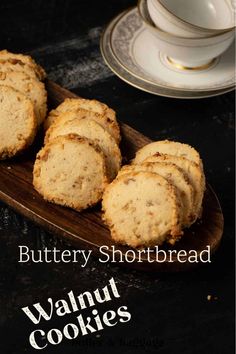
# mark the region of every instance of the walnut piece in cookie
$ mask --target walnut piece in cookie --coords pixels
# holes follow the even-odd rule
[[[76,210],[80,211],[94,205],[100,201],[107,183],[106,169],[104,156],[100,148],[94,144],[91,140],[74,134],[67,134],[69,135],[60,136],[56,138],[43,147],[38,154],[34,165],[33,178],[33,184],[36,190],[42,195],[44,199],[57,204],[70,207]]]
[[[102,202],[103,215],[103,219],[110,229],[112,238],[119,243],[128,245],[132,247],[140,247],[144,246],[161,245],[165,240],[173,244],[181,236],[181,218],[179,210],[177,197],[174,188],[167,180],[155,173],[149,172],[141,171],[139,172],[131,172],[117,177],[105,190]]]
[[[0,86],[0,159],[4,159],[9,158],[19,153],[28,147],[33,142],[37,129],[37,122],[34,111],[34,107],[31,101],[23,94],[11,87],[5,86]]]

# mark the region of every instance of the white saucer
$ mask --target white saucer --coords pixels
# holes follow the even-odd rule
[[[149,60],[150,56],[147,50],[147,43],[140,42],[140,34],[145,33],[143,25],[136,8],[124,12],[111,21],[104,32],[101,39],[101,51],[105,61],[115,74],[128,83],[142,90],[158,95],[177,98],[200,98],[216,96],[234,90],[231,76],[230,79],[231,81],[224,87],[216,89],[208,84],[208,89],[201,87],[197,90],[192,88],[180,86],[178,82],[178,87],[170,80],[173,74],[183,77],[188,76],[198,76],[200,72],[192,74],[188,72],[184,74],[176,69],[165,67],[163,63],[164,68],[170,72],[168,79],[165,77],[165,82],[158,80],[158,75],[153,75],[153,67],[149,67],[144,69],[141,63],[144,57]],[[135,62],[133,54],[131,57],[130,53],[133,53],[133,48],[135,48]],[[158,54],[156,63],[162,63],[162,60],[158,61]],[[134,40],[139,37],[139,41]],[[218,66],[218,61],[214,67]],[[138,71],[133,69],[138,67]],[[122,22],[123,27],[119,26]],[[116,54],[112,51],[116,50]],[[134,42],[136,45],[132,46]],[[209,71],[208,69],[205,73]]]
[[[234,85],[235,75],[234,48],[233,45],[207,69],[193,71],[181,68],[180,70],[170,62],[167,57],[158,50],[154,38],[149,32],[147,27],[143,22],[139,15],[138,10],[135,8],[121,16],[111,31],[110,44],[114,55],[123,67],[137,77],[152,84],[168,88],[173,88],[177,90],[206,91],[211,90],[219,90],[228,88]]]

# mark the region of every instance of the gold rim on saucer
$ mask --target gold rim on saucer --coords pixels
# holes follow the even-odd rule
[[[123,63],[117,55],[113,45],[112,38],[115,29],[117,24],[127,15],[132,12],[136,9],[137,13],[137,17],[138,15],[137,7],[132,7],[123,12],[113,20],[111,21],[113,24],[110,30],[109,43],[112,52],[112,56],[121,67],[132,76],[142,81],[154,86],[161,87],[164,89],[172,90],[177,91],[182,93],[185,92],[191,92],[195,94],[198,92],[202,92],[206,93],[214,91],[224,90],[229,88],[234,87],[234,84],[228,84],[218,88],[214,87],[202,88],[193,88],[177,86],[174,87],[169,84],[165,84],[160,82],[156,82],[148,77],[144,77],[134,71],[124,63]],[[214,59],[214,63],[211,63],[211,67],[212,65],[217,63],[217,59],[221,59],[220,58],[219,56],[218,58]],[[171,65],[170,63],[169,69],[171,69]],[[173,70],[175,68],[172,64]],[[166,63],[168,64],[168,62],[166,59]],[[211,69],[210,65],[208,69]],[[183,66],[181,69],[184,70]],[[145,28],[143,28],[144,32]],[[207,70],[206,67],[205,70]],[[194,71],[197,72],[197,70]]]
[[[193,99],[208,98],[221,95],[232,91],[236,88],[233,86],[224,89],[220,89],[217,91],[200,91],[196,92],[192,91],[177,90],[170,88],[163,87],[146,82],[140,78],[136,77],[119,63],[114,56],[113,52],[110,46],[110,38],[112,30],[116,23],[128,12],[135,8],[132,7],[113,18],[103,31],[100,40],[100,47],[101,53],[106,64],[110,68],[112,72],[125,82],[130,85],[145,92],[164,97],[180,99]]]

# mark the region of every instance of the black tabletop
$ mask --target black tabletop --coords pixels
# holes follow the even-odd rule
[[[2,0],[0,4],[0,47],[14,51],[30,53],[43,65],[51,79],[86,98],[95,98],[106,103],[115,109],[119,119],[153,139],[171,139],[188,143],[197,148],[203,159],[207,179],[217,193],[224,213],[225,227],[221,246],[210,264],[190,272],[173,274],[149,274],[109,264],[101,264],[93,256],[84,269],[78,263],[18,263],[19,245],[27,245],[32,251],[56,247],[61,250],[73,248],[18,214],[4,204],[0,204],[0,339],[0,353],[5,354],[17,354],[38,352],[29,345],[29,335],[36,327],[20,308],[40,302],[46,309],[48,298],[63,299],[72,289],[75,295],[104,287],[113,276],[120,291],[120,298],[106,304],[100,304],[98,310],[102,314],[113,307],[127,306],[132,316],[129,322],[106,328],[102,331],[72,340],[65,339],[58,345],[50,345],[41,352],[48,353],[112,353],[209,354],[232,354],[234,350],[234,92],[217,97],[198,100],[182,100],[159,97],[137,90],[119,79],[104,64],[99,48],[99,38],[106,23],[121,11],[136,4],[134,0],[102,0],[98,1],[78,0],[36,0],[8,1]],[[44,321],[41,326],[46,332],[53,328],[62,328],[76,317],[73,313],[66,318],[55,316],[48,322]]]

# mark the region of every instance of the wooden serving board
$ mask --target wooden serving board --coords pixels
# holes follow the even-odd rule
[[[25,216],[49,231],[69,241],[73,246],[84,249],[92,249],[93,253],[99,254],[99,246],[108,245],[110,252],[112,244],[124,254],[129,248],[114,243],[111,238],[109,231],[102,221],[101,216],[100,206],[95,207],[80,213],[70,209],[46,202],[34,189],[32,185],[32,170],[36,154],[43,144],[43,136],[38,136],[33,146],[21,156],[10,160],[0,162],[0,199],[18,212]],[[194,225],[189,229],[185,231],[183,238],[175,245],[174,249],[179,250],[196,250],[198,254],[209,245],[211,249],[211,255],[215,252],[219,245],[223,231],[223,217],[219,203],[215,194],[210,186],[208,186],[204,198],[202,220]],[[138,149],[150,142],[150,139],[144,136],[140,133],[124,123],[120,123],[121,127],[122,139],[121,148],[124,161],[130,160]],[[142,262],[137,262],[127,263],[127,265],[137,268],[150,271],[174,271],[187,270],[199,264],[200,263],[179,263],[175,256],[172,263],[168,262],[168,257],[165,262],[161,263],[155,262],[152,263],[148,262],[146,256],[142,255]],[[47,86],[50,108],[56,107],[60,103],[67,97],[73,98],[78,96],[50,81],[48,81]],[[168,251],[168,247],[164,245],[163,250]]]

